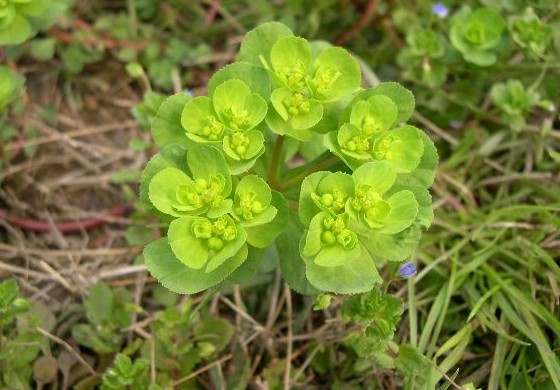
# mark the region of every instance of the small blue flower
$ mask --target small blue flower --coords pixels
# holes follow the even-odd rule
[[[410,277],[416,274],[417,272],[416,268],[413,262],[408,262],[406,263],[405,263],[400,267],[398,272],[400,276],[405,277]]]
[[[443,3],[437,2],[438,3],[434,3],[431,9],[432,14],[436,15],[437,16],[442,19],[446,18],[449,14],[449,10]]]
[[[183,92],[188,95],[192,97],[194,97],[194,94],[192,90],[190,89],[185,89]]]

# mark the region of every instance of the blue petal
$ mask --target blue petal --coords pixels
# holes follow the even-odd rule
[[[415,265],[411,262],[407,262],[400,267],[398,272],[400,276],[405,277],[410,277],[416,274],[417,272]]]

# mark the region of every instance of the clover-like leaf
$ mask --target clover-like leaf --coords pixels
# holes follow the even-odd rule
[[[314,70],[307,83],[310,88],[315,99],[322,101],[332,101],[357,91],[360,86],[361,80],[361,73],[359,64],[355,58],[344,49],[337,47],[331,47],[321,52],[314,63]]]
[[[203,269],[207,273],[212,272],[228,259],[232,257],[239,251],[246,241],[246,233],[243,228],[236,226],[232,218],[225,215],[216,219],[189,216],[178,218],[171,222],[168,232],[168,239],[170,247],[177,258],[188,267],[194,269]]]
[[[270,54],[270,60],[274,78],[282,85],[290,90],[296,91],[305,87],[305,80],[311,69],[312,61],[311,47],[308,41],[300,37],[289,36],[280,39],[273,45]]]
[[[252,92],[247,84],[237,79],[230,79],[217,86],[212,97],[213,107],[219,118],[221,123],[225,124],[230,129],[234,131],[244,131],[252,129],[260,123],[266,115],[267,109],[267,104],[261,96]]]
[[[236,220],[239,221],[239,225],[245,227],[251,227],[261,225],[272,221],[277,213],[277,209],[271,205],[272,196],[271,189],[265,181],[256,175],[250,175],[242,178],[238,184],[236,189],[234,198],[233,215]]]
[[[184,294],[194,294],[216,285],[222,281],[245,261],[248,253],[247,246],[243,244],[236,254],[225,261],[212,272],[205,272],[204,268],[200,269],[194,269],[187,266],[176,257],[169,244],[167,238],[163,238],[148,245],[143,251],[146,266],[152,275],[165,287],[174,292]]]

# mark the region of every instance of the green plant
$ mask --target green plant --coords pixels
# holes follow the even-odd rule
[[[32,364],[39,354],[42,337],[34,328],[39,325],[39,321],[29,314],[30,302],[19,296],[19,289],[15,280],[10,279],[0,283],[0,386],[9,388],[30,389],[29,383],[33,372]]]
[[[103,390],[114,390],[137,389],[142,390],[159,388],[156,386],[149,386],[148,374],[149,364],[148,360],[142,358],[132,361],[129,356],[122,354],[117,354],[112,366],[106,370],[103,376],[101,388]]]
[[[460,12],[453,17],[450,33],[450,39],[454,47],[459,50],[466,61],[481,66],[489,66],[494,64],[497,60],[497,56],[495,50],[500,43],[506,24],[502,17],[495,11],[490,8],[479,8],[473,11],[468,7],[464,7]]]
[[[109,354],[119,351],[124,337],[117,330],[125,328],[130,324],[131,313],[138,309],[133,303],[129,293],[124,289],[117,289],[113,291],[105,284],[101,282],[91,287],[87,298],[84,304],[86,317],[89,323],[79,324],[75,325],[72,329],[72,337],[80,344],[91,349],[100,354]]]
[[[218,284],[229,276],[233,281],[251,271],[260,260],[263,252],[257,249],[277,244],[285,279],[296,291],[313,293],[317,290],[342,294],[368,292],[383,280],[376,269],[389,261],[401,261],[407,258],[432,220],[431,198],[427,189],[433,180],[437,159],[435,147],[422,131],[406,123],[415,107],[412,93],[396,83],[383,83],[371,89],[360,89],[361,72],[357,60],[344,49],[294,36],[290,29],[280,23],[265,23],[245,35],[236,62],[219,70],[208,83],[208,95],[192,98],[184,94],[174,95],[162,103],[152,123],[153,138],[162,151],[150,160],[142,174],[141,201],[170,226],[166,237],[146,246],[144,256],[148,269],[167,288],[179,293],[195,293]],[[315,160],[294,171],[279,165],[288,154],[282,148],[286,138],[302,151],[309,142],[319,142],[323,137],[324,143]]]
[[[490,94],[493,103],[501,109],[504,120],[510,123],[513,129],[519,131],[525,127],[527,116],[532,108],[538,105],[540,101],[540,95],[534,91],[525,88],[520,80],[508,80],[504,83],[497,83],[493,85]]]

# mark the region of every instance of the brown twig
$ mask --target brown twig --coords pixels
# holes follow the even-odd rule
[[[372,18],[379,3],[379,0],[370,0],[367,5],[358,22],[340,36],[334,40],[336,45],[343,45],[351,39],[365,27],[369,23]]]
[[[60,30],[53,26],[48,32],[49,35],[62,42],[67,43],[79,42],[88,46],[102,46],[108,49],[113,49],[130,48],[139,51],[143,50],[149,42],[141,42],[126,40],[117,40],[109,37],[105,38],[101,37],[87,38],[76,38],[73,34]],[[75,28],[88,32],[95,33],[91,25],[80,19],[76,19],[73,24]]]
[[[60,222],[53,224],[44,221],[40,221],[19,217],[9,215],[5,210],[0,210],[0,219],[4,219],[9,223],[23,229],[41,233],[50,232],[54,230],[57,230],[63,233],[68,233],[77,232],[94,228],[104,224],[107,222],[107,218],[112,217],[124,216],[132,210],[130,206],[120,206],[113,208],[103,214],[103,217],[95,217],[82,220],[74,221]]]

